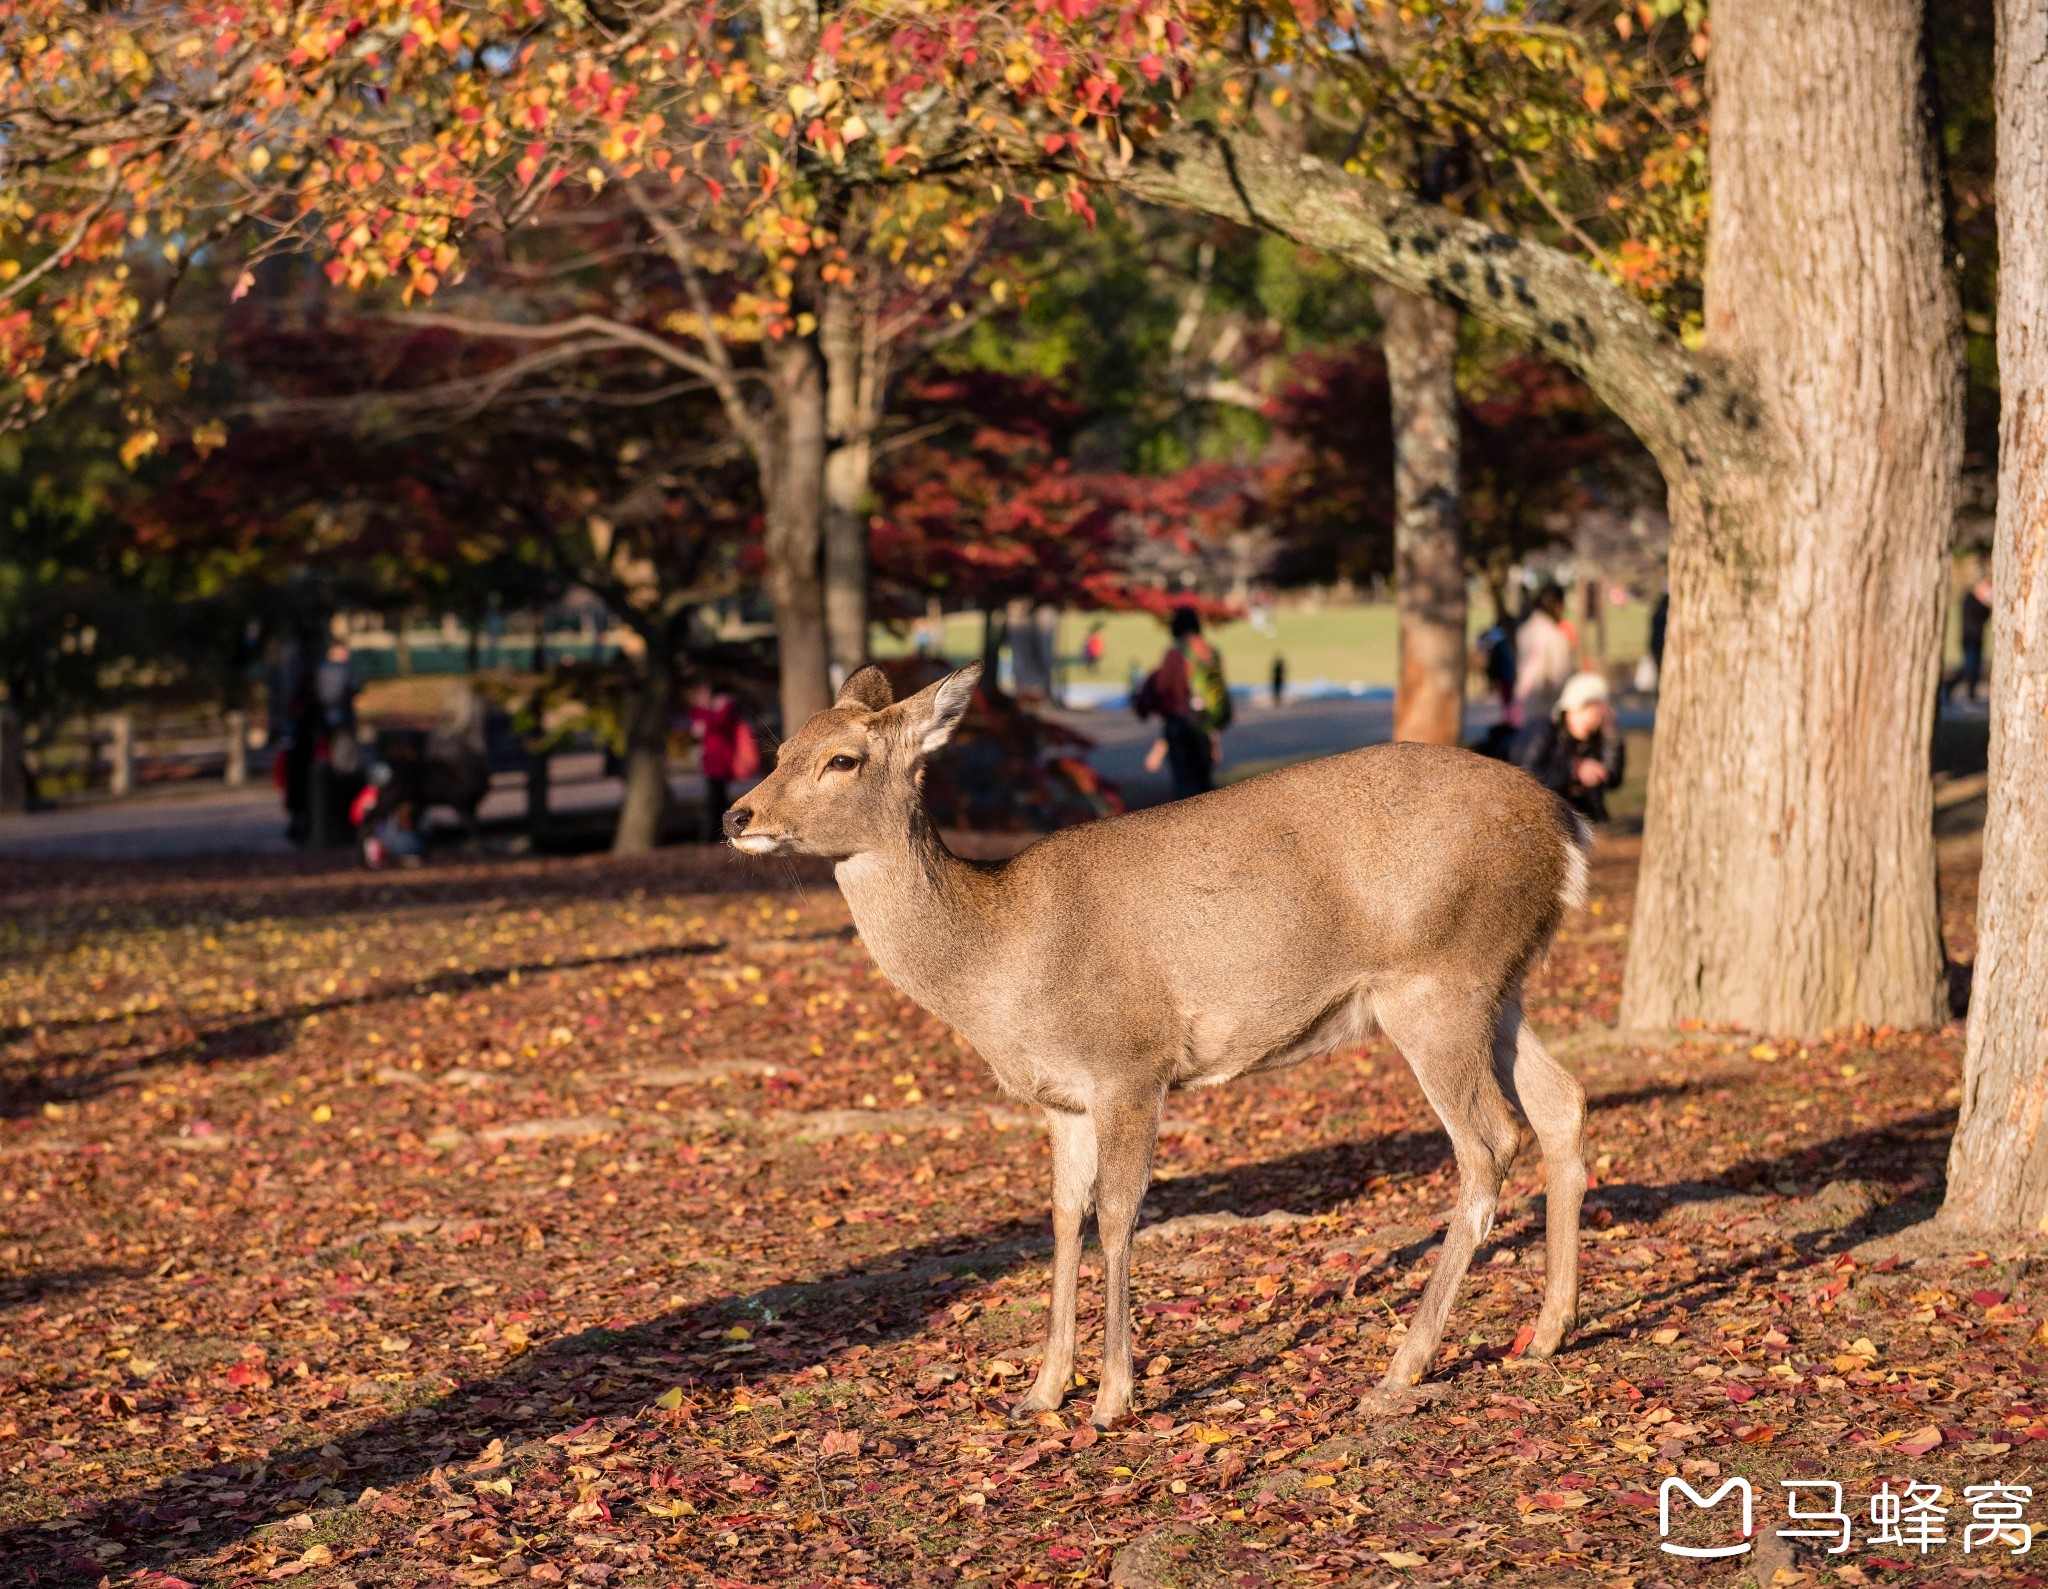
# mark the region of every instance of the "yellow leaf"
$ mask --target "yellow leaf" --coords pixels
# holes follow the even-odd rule
[[[654,1404],[657,1408],[664,1410],[676,1410],[682,1405],[683,1395],[680,1387],[672,1387],[656,1400]]]
[[[1195,1425],[1193,1429],[1194,1440],[1202,1444],[1219,1444],[1226,1443],[1232,1438],[1228,1431],[1212,1426]]]
[[[1416,1553],[1400,1551],[1386,1551],[1378,1553],[1379,1558],[1389,1566],[1399,1569],[1406,1569],[1426,1565],[1429,1558]]]
[[[1305,1481],[1302,1488],[1308,1490],[1334,1487],[1336,1481],[1333,1476],[1325,1474],[1312,1477]]]

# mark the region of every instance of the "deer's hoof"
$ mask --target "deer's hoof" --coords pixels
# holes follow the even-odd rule
[[[1576,1320],[1568,1318],[1554,1325],[1547,1324],[1539,1318],[1534,1336],[1522,1355],[1528,1360],[1547,1360],[1562,1348],[1576,1324]]]
[[[1009,1408],[1008,1417],[1012,1423],[1026,1423],[1045,1413],[1057,1410],[1062,1402],[1060,1397],[1033,1390]]]
[[[1442,1383],[1412,1384],[1395,1383],[1388,1379],[1361,1398],[1357,1410],[1360,1415],[1371,1417],[1405,1417],[1450,1394],[1451,1387]]]

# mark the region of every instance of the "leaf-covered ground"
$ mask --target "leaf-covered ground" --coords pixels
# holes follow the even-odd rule
[[[1956,1100],[1961,1034],[1844,1033],[1773,1044],[1701,1032],[1628,1048],[1608,1037],[1626,936],[1632,853],[1615,843],[1532,995],[1531,1010],[1593,1095],[1583,1327],[1553,1364],[1510,1355],[1542,1283],[1527,1154],[1455,1314],[1436,1376],[1448,1393],[1406,1419],[1358,1414],[1415,1297],[1454,1184],[1445,1142],[1402,1063],[1385,1045],[1171,1102],[1135,1280],[1145,1374],[1134,1420],[1098,1436],[1086,1401],[1017,1429],[1002,1414],[1031,1374],[1045,1317],[1048,1170],[1042,1131],[998,1095],[973,1054],[873,973],[829,881],[686,851],[646,860],[475,863],[388,879],[314,866],[18,867],[0,915],[0,1583],[848,1584],[1496,1581],[1726,1582],[1755,1563],[1762,1582],[2042,1582],[2048,1547],[1963,1546],[1966,1485],[2031,1483],[2048,1526],[2048,1309],[2020,1251],[1902,1262],[1848,1249],[1924,1215],[1938,1186]],[[1702,1567],[1658,1551],[1657,1487],[1673,1473],[1704,1489],[1740,1474],[1757,1486],[1761,1555]],[[1857,1524],[1850,1552],[1795,1559],[1779,1541],[1783,1478],[1838,1479]],[[1941,1485],[1946,1540],[1927,1549],[1866,1544],[1868,1497],[1880,1482]],[[1951,949],[1967,959],[1971,878],[1945,877]],[[1720,1543],[1728,1507],[1673,1532]],[[1100,1328],[1094,1287],[1084,1286],[1084,1370]]]

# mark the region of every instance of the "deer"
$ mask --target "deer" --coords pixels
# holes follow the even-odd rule
[[[1526,1122],[1544,1156],[1546,1287],[1527,1356],[1552,1356],[1576,1325],[1585,1102],[1581,1085],[1546,1049],[1523,1016],[1522,982],[1587,889],[1590,829],[1566,804],[1519,769],[1458,748],[1392,742],[1283,768],[1187,799],[1049,833],[1001,864],[966,862],[946,849],[921,800],[922,770],[967,712],[982,668],[974,662],[898,702],[881,670],[865,666],[782,747],[772,772],[723,815],[726,839],[746,855],[799,854],[830,859],[860,936],[884,976],[970,1042],[1006,1091],[1042,1109],[1050,1135],[1053,1227],[1049,1328],[1039,1373],[1010,1415],[1021,1422],[1060,1408],[1074,1383],[1082,1225],[1092,1207],[1104,1262],[1103,1356],[1091,1420],[1105,1429],[1132,1411],[1132,1248],[1168,1090],[1208,1086],[1361,1045],[1377,1026],[1401,1052],[1450,1138],[1460,1180],[1432,1273],[1384,1376],[1368,1399],[1393,1412],[1418,1406],[1461,1281],[1489,1231]]]

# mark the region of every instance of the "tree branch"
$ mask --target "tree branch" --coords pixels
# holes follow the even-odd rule
[[[767,462],[774,439],[741,393],[727,344],[716,328],[709,299],[696,264],[694,247],[680,228],[652,202],[636,181],[625,184],[629,199],[653,232],[679,275],[698,320],[698,338],[705,350],[709,378],[727,411],[728,422],[763,462]]]
[[[95,203],[82,213],[68,236],[34,267],[22,273],[0,290],[0,305],[10,301],[38,280],[67,261],[72,252],[81,244],[94,223],[104,215],[120,191],[122,166],[115,163],[104,191]]]
[[[426,329],[445,329],[484,339],[525,340],[555,340],[587,334],[618,346],[634,348],[713,384],[752,377],[755,372],[721,369],[644,329],[587,312],[542,325],[476,319],[452,313],[429,311],[404,311],[382,316],[391,322]]]
[[[1526,338],[1581,376],[1652,451],[1673,490],[1697,489],[1736,455],[1752,455],[1769,447],[1758,403],[1732,371],[1685,349],[1625,290],[1568,254],[1506,234],[1309,157],[1284,154],[1260,139],[1196,124],[1179,127],[1150,144],[1112,183],[1138,198],[1220,216],[1278,233],[1406,290],[1456,304],[1481,320]]]

